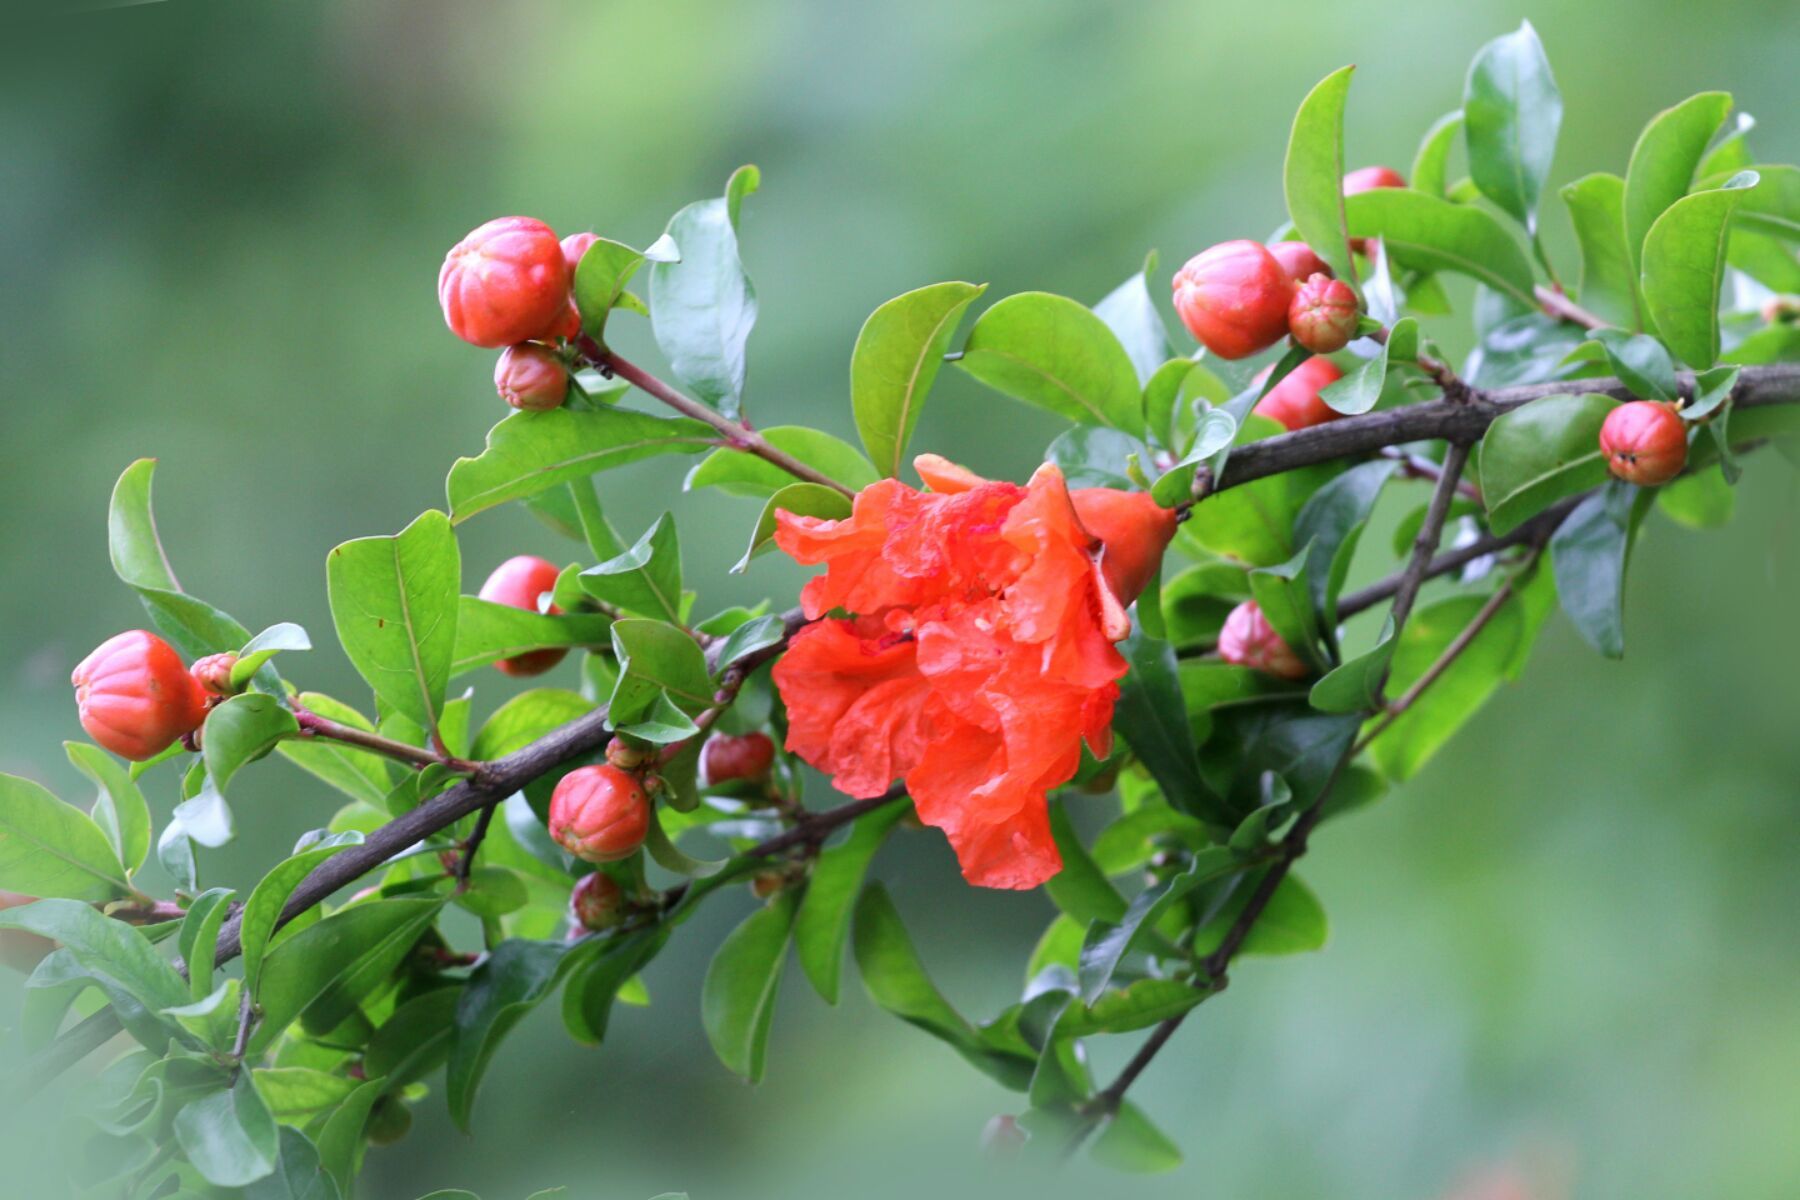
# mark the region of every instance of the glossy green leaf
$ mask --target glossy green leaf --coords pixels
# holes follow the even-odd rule
[[[356,903],[311,925],[277,944],[265,957],[255,995],[264,1019],[250,1043],[255,1050],[265,1048],[297,1018],[303,1018],[307,1030],[315,1035],[333,1029],[400,964],[443,907],[438,899],[381,899]]]
[[[89,816],[63,802],[36,782],[0,773],[0,889],[34,896],[99,901],[130,894],[126,868],[106,834]]]
[[[1735,214],[1738,231],[1755,233],[1791,243],[1800,239],[1800,167],[1789,165],[1757,165],[1752,168],[1760,181],[1745,194]],[[1701,177],[1707,187],[1719,186],[1732,176],[1709,176],[1702,170]]]
[[[682,567],[678,535],[672,515],[665,513],[633,545],[620,554],[581,573],[580,580],[584,589],[599,600],[638,614],[677,623],[682,619]]]
[[[277,745],[280,754],[324,782],[354,799],[378,807],[382,806],[394,780],[386,760],[376,755],[330,739],[288,739]],[[306,692],[298,695],[298,702],[310,712],[366,732],[374,732],[373,724],[353,708],[323,694]]]
[[[1336,629],[1337,598],[1344,584],[1362,532],[1382,491],[1399,465],[1389,459],[1359,464],[1319,488],[1304,504],[1293,524],[1293,539],[1309,547],[1306,574],[1312,590],[1313,603],[1327,632]]]
[[[480,512],[593,474],[667,453],[690,454],[713,448],[718,442],[710,427],[688,418],[666,418],[611,407],[581,412],[566,408],[512,414],[490,429],[485,450],[478,457],[457,459],[447,478],[447,496],[452,520],[459,524]]]
[[[752,914],[721,942],[708,967],[701,991],[701,1021],[714,1051],[727,1068],[754,1084],[763,1076],[771,1022],[795,913],[795,895],[788,890]]]
[[[985,291],[987,286],[948,281],[917,289],[883,303],[865,322],[852,353],[850,387],[853,414],[860,438],[879,472],[898,477],[909,440],[956,328],[970,304]]]
[[[815,990],[829,1005],[838,1003],[843,952],[854,903],[873,858],[896,823],[909,811],[909,804],[900,801],[857,819],[848,839],[818,855],[798,911],[793,930],[796,957]]]
[[[1416,348],[1416,323],[1408,316],[1397,322],[1389,339],[1379,344],[1376,353],[1341,378],[1320,389],[1319,396],[1332,410],[1345,415],[1359,415],[1371,411],[1380,399],[1387,377],[1391,347],[1398,342]]]
[[[1551,168],[1564,107],[1542,45],[1529,20],[1516,31],[1488,42],[1476,55],[1465,84],[1464,115],[1471,176],[1483,194],[1535,234],[1539,199]]]
[[[299,1129],[284,1127],[279,1130],[279,1147],[277,1164],[270,1174],[250,1184],[242,1193],[245,1200],[342,1200],[342,1193],[337,1183],[321,1166],[318,1151]]]
[[[1097,918],[1089,922],[1079,955],[1079,979],[1082,998],[1090,1005],[1097,1002],[1109,985],[1122,960],[1142,947],[1164,913],[1175,903],[1200,886],[1225,877],[1240,868],[1235,856],[1219,846],[1198,853],[1188,868],[1139,892],[1122,912],[1110,919]]]
[[[755,618],[735,628],[710,650],[715,670],[721,671],[757,652],[779,644],[785,635],[786,625],[783,618],[776,614],[768,614]]]
[[[1652,226],[1669,207],[1686,195],[1708,144],[1731,108],[1732,98],[1725,92],[1704,92],[1659,113],[1646,125],[1633,149],[1628,166],[1622,203],[1624,237],[1635,275],[1642,269],[1644,242]]]
[[[1057,1022],[1057,1030],[1074,1038],[1099,1033],[1121,1033],[1146,1028],[1187,1011],[1208,997],[1212,993],[1187,980],[1164,978],[1142,978],[1124,987],[1110,989],[1090,1003],[1074,1003]]]
[[[1194,543],[1215,555],[1229,557],[1251,565],[1273,565],[1289,560],[1301,546],[1294,541],[1293,524],[1310,496],[1342,470],[1340,463],[1323,463],[1281,473],[1208,496],[1193,508],[1191,519],[1182,526],[1177,541]],[[1286,431],[1267,417],[1250,415],[1244,419],[1237,444],[1279,435]],[[1216,455],[1212,467],[1216,478],[1219,468]]]
[[[1617,658],[1623,655],[1623,589],[1631,540],[1644,508],[1638,489],[1615,481],[1582,502],[1559,527],[1549,543],[1560,605],[1584,640],[1605,656]]]
[[[1325,77],[1302,101],[1290,133],[1283,173],[1284,192],[1289,215],[1300,237],[1329,265],[1338,278],[1354,282],[1357,276],[1347,240],[1342,180],[1344,173],[1343,130],[1347,95],[1354,67],[1344,67]]]
[[[1656,338],[1642,334],[1632,335],[1621,330],[1608,328],[1591,331],[1590,338],[1602,347],[1612,371],[1634,395],[1645,399],[1672,400],[1678,397],[1678,384],[1675,365],[1666,348]]]
[[[476,759],[486,761],[506,756],[520,749],[551,731],[594,710],[595,705],[577,693],[562,689],[538,688],[523,692],[511,698],[492,714],[482,726],[473,743],[471,752]]]
[[[611,618],[595,613],[545,614],[483,600],[466,594],[458,599],[455,646],[450,667],[451,678],[517,655],[553,647],[602,646],[609,645]]]
[[[185,1157],[206,1180],[217,1187],[242,1188],[274,1172],[278,1153],[278,1126],[247,1073],[242,1075],[229,1087],[187,1104],[174,1116],[173,1133]]]
[[[1112,331],[1125,350],[1137,373],[1140,385],[1147,385],[1154,374],[1173,354],[1166,328],[1152,298],[1148,284],[1150,275],[1156,270],[1157,257],[1153,252],[1147,258],[1143,267],[1092,307],[1093,311]]]
[[[237,659],[229,675],[231,686],[239,690],[246,686],[264,664],[283,651],[306,651],[312,648],[309,636],[303,627],[291,622],[280,622],[261,631],[237,650]]]
[[[378,1077],[369,1079],[356,1089],[338,1109],[332,1113],[320,1130],[317,1150],[321,1165],[326,1175],[344,1191],[352,1191],[366,1142],[364,1135],[372,1108],[383,1092],[386,1082]]]
[[[251,635],[230,616],[181,590],[160,541],[152,508],[152,480],[157,460],[146,458],[135,461],[121,475],[113,491],[109,511],[109,544],[114,573],[137,592],[158,628],[190,658],[236,650]]]
[[[299,851],[270,870],[252,890],[243,910],[240,922],[239,933],[245,976],[252,988],[253,995],[259,994],[259,986],[264,957],[288,899],[304,878],[323,861],[342,850],[363,840],[360,833],[347,833],[332,836],[315,845]]]
[[[1379,237],[1392,260],[1406,270],[1426,272],[1447,271],[1467,275],[1533,308],[1533,272],[1529,261],[1513,234],[1490,212],[1410,189],[1388,188],[1348,196],[1346,206],[1350,235],[1359,238]]]
[[[776,426],[759,431],[767,443],[855,491],[874,483],[880,477],[868,460],[851,445],[829,434],[803,426]],[[763,498],[771,495],[794,481],[788,472],[758,456],[735,448],[727,447],[715,451],[691,468],[684,482],[684,490],[691,491],[713,486],[729,495]]]
[[[1492,423],[1481,446],[1481,488],[1493,532],[1504,535],[1560,498],[1592,488],[1607,479],[1607,472],[1598,442],[1599,429],[1616,402],[1601,393],[1546,396],[1503,414]]]
[[[460,554],[450,522],[442,513],[429,510],[396,536],[363,538],[344,543],[329,552],[327,563],[328,592],[337,633],[347,656],[381,701],[427,731],[437,727],[454,653],[460,580]]]
[[[1720,349],[1718,303],[1726,265],[1725,252],[1732,214],[1747,190],[1757,185],[1758,175],[1746,171],[1713,190],[1694,193],[1672,203],[1650,228],[1643,242],[1641,284],[1645,307],[1658,333],[1676,355],[1699,371],[1713,366]]]
[[[243,766],[268,753],[281,739],[298,735],[299,727],[293,713],[275,696],[259,693],[247,693],[232,697],[210,711],[203,726],[201,743],[208,776],[213,785],[223,791]]]
[[[137,928],[104,916],[90,904],[71,899],[52,898],[0,912],[0,928],[22,929],[59,943],[59,955],[66,955],[79,969],[79,975],[93,980],[106,994],[124,1025],[142,1042],[156,1051],[167,1041],[169,1022],[157,1014],[189,1003],[189,987]]]
[[[1054,843],[1062,860],[1062,868],[1045,883],[1045,889],[1058,908],[1083,924],[1095,921],[1119,921],[1126,911],[1127,901],[1099,869],[1081,842],[1071,822],[1065,805],[1056,802],[1050,806],[1049,821]]]
[[[613,308],[619,304],[631,279],[646,261],[675,262],[679,260],[679,247],[666,233],[644,252],[605,238],[597,239],[583,254],[574,274],[573,291],[585,333],[603,342],[605,324]]]
[[[455,1014],[462,992],[461,986],[442,986],[413,997],[398,1007],[369,1040],[364,1057],[364,1070],[371,1079],[385,1079],[389,1088],[397,1089],[424,1077],[447,1060],[455,1030]]]
[[[975,323],[957,365],[977,379],[1014,398],[1043,408],[1078,423],[1110,426],[1132,434],[1143,431],[1141,389],[1131,359],[1109,327],[1089,309],[1068,298],[1038,291],[1009,296],[984,312]]]
[[[1441,117],[1430,126],[1422,139],[1413,161],[1409,175],[1410,187],[1434,196],[1443,196],[1448,186],[1448,160],[1464,124],[1464,114],[1460,109]]]
[[[642,617],[616,621],[612,628],[612,639],[620,673],[610,703],[611,720],[618,725],[638,721],[653,708],[658,695],[666,694],[676,705],[692,715],[710,706],[714,690],[708,674],[704,655],[693,638],[674,626]]]
[[[741,201],[760,186],[760,173],[755,166],[743,166],[730,176],[724,197],[689,204],[672,218],[665,234],[680,248],[680,260],[654,263],[650,273],[651,320],[654,337],[676,378],[703,402],[734,418],[741,405],[746,373],[746,343],[757,316],[757,296],[739,257],[737,229]]]
[[[600,1045],[604,1039],[615,1000],[624,999],[630,981],[659,951],[669,938],[670,926],[663,924],[610,938],[596,957],[573,968],[563,992],[562,1013],[565,1026],[576,1041],[589,1045]]]
[[[1268,777],[1272,772],[1285,784],[1296,807],[1305,808],[1317,799],[1356,733],[1360,721],[1356,717],[1322,713],[1310,706],[1304,695],[1286,691],[1219,705],[1212,713],[1213,730],[1200,752],[1203,777],[1229,804],[1226,828],[1233,828],[1253,812],[1274,802]]]
[[[1617,175],[1596,172],[1564,186],[1559,192],[1568,208],[1582,256],[1581,276],[1576,294],[1583,307],[1627,330],[1641,329],[1634,259],[1626,244],[1623,213],[1625,181]]]
[[[1382,688],[1396,645],[1390,616],[1373,648],[1337,666],[1314,684],[1309,695],[1310,705],[1323,712],[1343,714],[1374,711],[1379,705]]]
[[[1253,597],[1273,631],[1299,655],[1317,667],[1323,666],[1318,649],[1320,629],[1306,566],[1311,549],[1308,545],[1286,563],[1251,570],[1248,577]]]
[[[839,491],[816,483],[802,482],[787,485],[766,500],[744,555],[732,569],[732,573],[741,573],[747,569],[751,560],[772,546],[778,511],[833,520],[846,518],[851,514],[851,500]]]
[[[1311,952],[1323,947],[1328,937],[1329,924],[1322,905],[1316,896],[1297,875],[1290,873],[1280,883],[1237,952],[1238,956],[1275,956]],[[1193,943],[1193,952],[1203,956],[1218,948],[1225,934],[1240,914],[1256,887],[1257,876],[1246,876],[1208,922],[1195,932]]]
[[[1117,1110],[1104,1121],[1097,1136],[1089,1147],[1089,1152],[1096,1162],[1120,1171],[1136,1174],[1159,1174],[1176,1169],[1184,1161],[1179,1148],[1155,1126],[1136,1104],[1127,1100],[1121,1102]]]
[[[99,748],[86,743],[68,741],[63,744],[69,761],[101,789],[89,816],[106,836],[128,873],[141,868],[149,853],[151,838],[151,816],[142,793],[125,768]]]
[[[1137,626],[1120,647],[1132,669],[1122,683],[1114,717],[1115,729],[1155,778],[1173,807],[1212,823],[1224,823],[1226,816],[1221,802],[1201,778],[1193,737],[1181,698],[1173,649],[1164,641],[1150,638]]]

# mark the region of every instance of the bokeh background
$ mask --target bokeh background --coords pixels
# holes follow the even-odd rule
[[[717,192],[732,166],[756,161],[766,182],[747,207],[744,253],[761,297],[748,400],[760,424],[805,420],[850,438],[846,362],[859,323],[885,297],[947,277],[1098,299],[1157,247],[1166,266],[1223,237],[1262,236],[1280,220],[1279,164],[1293,107],[1324,72],[1355,60],[1349,157],[1405,167],[1426,124],[1458,104],[1466,63],[1479,44],[1530,16],[1546,41],[1568,105],[1556,180],[1623,165],[1648,115],[1703,87],[1734,90],[1765,159],[1800,158],[1800,8],[1784,0],[1373,4],[923,0],[899,6],[808,0],[521,3],[487,0],[169,3],[45,16],[14,30],[0,56],[0,323],[0,768],[84,796],[57,743],[78,734],[66,675],[90,645],[144,618],[107,566],[104,517],[110,483],[133,457],[158,456],[160,524],[183,582],[251,625],[300,620],[322,648],[288,670],[320,690],[364,696],[330,635],[322,560],[345,537],[394,531],[442,498],[442,474],[503,413],[488,382],[492,359],[444,331],[432,288],[443,250],[481,219],[515,211],[645,245],[681,203]],[[1654,522],[1633,566],[1628,658],[1604,663],[1554,621],[1531,667],[1412,785],[1324,836],[1304,868],[1335,924],[1325,953],[1243,964],[1229,994],[1199,1012],[1134,1093],[1189,1155],[1173,1176],[1126,1180],[1079,1163],[1053,1178],[997,1174],[975,1149],[985,1119],[1018,1104],[935,1042],[877,1012],[853,983],[830,1011],[793,974],[783,992],[765,1084],[744,1088],[713,1061],[698,1027],[698,981],[710,948],[750,902],[731,897],[692,923],[650,972],[653,1008],[622,1011],[604,1053],[571,1047],[551,1006],[523,1025],[490,1075],[473,1139],[454,1131],[433,1096],[407,1141],[371,1155],[363,1196],[399,1200],[452,1184],[501,1200],[562,1183],[577,1200],[631,1200],[680,1189],[700,1200],[918,1193],[1369,1199],[1462,1196],[1484,1171],[1535,1179],[1530,1197],[1766,1197],[1792,1194],[1800,1177],[1800,877],[1796,473],[1767,454],[1748,471],[1734,525],[1704,536]],[[890,848],[879,865],[951,998],[978,1017],[1010,1001],[1049,901],[965,889],[940,842],[920,836]],[[681,466],[660,462],[602,478],[613,519],[632,534],[671,508],[707,603],[791,597],[798,575],[772,559],[729,577],[754,505],[679,494]],[[914,444],[1022,478],[1057,426],[947,370]],[[239,842],[207,860],[208,880],[242,886],[336,804],[320,785],[274,762],[246,782]],[[467,588],[506,555],[576,553],[521,511],[488,513],[462,530]],[[642,320],[616,321],[623,350],[656,361]],[[477,705],[491,711],[511,686],[484,675]],[[1567,226],[1553,204],[1550,243],[1570,262]],[[0,1024],[17,1013],[12,982],[0,984]],[[1101,1052],[1107,1075],[1129,1044]]]

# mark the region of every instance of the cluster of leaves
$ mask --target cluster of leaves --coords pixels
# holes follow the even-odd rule
[[[23,1028],[49,1044],[71,1016],[109,1011],[137,1045],[105,1071],[94,1194],[326,1198],[347,1195],[368,1143],[388,1137],[439,1072],[451,1114],[466,1126],[483,1076],[509,1030],[554,995],[577,1042],[602,1043],[616,1002],[648,1003],[641,973],[703,899],[759,873],[772,893],[720,945],[702,985],[702,1021],[721,1062],[752,1082],[763,1074],[778,985],[790,947],[817,992],[837,1002],[846,943],[870,997],[1026,1099],[1035,1145],[1087,1138],[1096,1157],[1129,1170],[1165,1169],[1180,1153],[1142,1112],[1093,1080],[1083,1042],[1177,1020],[1216,991],[1232,954],[1291,954],[1323,944],[1326,914],[1291,866],[1293,824],[1359,809],[1419,770],[1502,682],[1519,676],[1539,629],[1557,603],[1602,652],[1621,652],[1624,567],[1653,495],[1606,480],[1596,430],[1621,393],[1683,401],[1696,441],[1688,475],[1653,498],[1675,521],[1706,526],[1729,517],[1739,446],[1793,429],[1791,410],[1734,407],[1742,370],[1800,359],[1800,326],[1762,313],[1773,294],[1800,291],[1800,168],[1756,164],[1722,93],[1697,95],[1649,123],[1622,177],[1592,174],[1562,189],[1582,252],[1578,284],[1564,292],[1538,233],[1562,102],[1530,26],[1481,49],[1461,107],[1428,130],[1406,187],[1341,197],[1347,68],[1324,79],[1298,111],[1285,165],[1289,228],[1361,291],[1369,318],[1326,402],[1349,416],[1437,401],[1448,369],[1422,324],[1449,311],[1449,274],[1475,280],[1465,402],[1491,417],[1474,478],[1448,510],[1455,538],[1493,542],[1352,654],[1343,639],[1349,569],[1382,496],[1462,469],[1441,442],[1312,461],[1224,489],[1233,452],[1283,431],[1250,410],[1305,354],[1290,350],[1257,385],[1243,367],[1176,353],[1152,295],[1155,258],[1094,306],[1035,291],[998,300],[952,345],[982,286],[950,281],[904,293],[872,313],[852,352],[849,398],[863,449],[803,425],[729,433],[746,397],[746,345],[758,308],[736,239],[754,168],[680,213],[647,252],[602,239],[580,261],[574,291],[595,355],[565,408],[510,415],[448,473],[446,510],[331,551],[326,576],[338,641],[371,690],[368,710],[291,685],[280,671],[310,641],[291,623],[256,634],[178,585],[154,528],[148,460],[127,469],[111,501],[112,562],[163,632],[189,656],[235,651],[241,692],[210,711],[193,759],[180,749],[129,769],[82,743],[68,757],[100,789],[90,817],[28,780],[0,777],[0,888],[46,898],[0,919],[57,943],[29,980]],[[920,411],[943,362],[1070,423],[1045,452],[1075,485],[1138,488],[1190,512],[1165,579],[1137,603],[1114,757],[1085,765],[1078,788],[1120,794],[1117,815],[1084,844],[1062,799],[1051,810],[1064,869],[1046,888],[1058,912],[1031,955],[1019,1001],[987,1021],[970,1021],[935,988],[888,892],[866,877],[903,804],[865,805],[842,839],[787,838],[771,861],[761,844],[810,827],[798,764],[783,757],[770,783],[703,789],[695,771],[704,729],[784,731],[767,667],[788,626],[769,606],[704,613],[687,583],[672,515],[627,542],[607,521],[592,477],[655,455],[695,456],[686,485],[756,502],[740,571],[769,546],[776,510],[840,518],[853,491],[901,470]],[[609,730],[667,749],[647,856],[608,866],[633,903],[618,929],[570,936],[568,892],[586,870],[549,839],[543,819],[556,780],[594,757]],[[232,838],[232,782],[272,752],[342,795],[342,807],[245,893],[201,883],[201,853]],[[508,501],[521,503],[580,547],[555,586],[556,613],[518,610],[463,594],[457,525]],[[538,763],[487,820],[475,802],[382,857],[368,886],[336,904],[289,905],[306,878],[454,790],[479,786],[484,763]],[[708,416],[664,415],[621,379],[604,335],[613,312],[645,313],[672,373]],[[576,650],[578,687],[532,687],[481,720],[455,680],[497,660],[548,647]],[[1299,685],[1223,662],[1210,652],[1227,611],[1250,598],[1317,675]],[[159,833],[140,784],[172,762],[180,801]],[[135,879],[152,851],[176,884],[174,902],[153,903]],[[1391,550],[1402,561],[1428,517],[1421,491]],[[701,830],[732,852],[708,861],[676,841]],[[818,477],[798,481],[758,447],[774,448]],[[626,289],[648,263],[648,302]]]

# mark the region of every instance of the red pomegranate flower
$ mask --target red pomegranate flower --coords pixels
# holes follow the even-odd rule
[[[1174,532],[1174,514],[1153,505],[1123,506],[1104,488],[1071,494],[1056,466],[1044,465],[1026,486],[984,480],[935,456],[922,456],[915,464],[932,491],[919,491],[890,478],[862,490],[848,519],[834,521],[778,512],[777,545],[801,564],[827,567],[801,594],[811,624],[797,635],[773,672],[790,718],[787,748],[833,777],[833,785],[850,796],[873,797],[903,778],[922,820],[945,831],[971,884],[999,888],[1034,888],[1061,869],[1047,818],[1046,793],[1075,775],[1083,741],[1099,757],[1109,752],[1111,714],[1126,664],[1113,645],[1130,631],[1129,616],[1101,561],[1155,561]],[[1104,544],[1082,523],[1083,500],[1112,521]],[[1118,517],[1129,510],[1142,514],[1136,527],[1122,527]],[[1140,588],[1149,572],[1131,571]],[[821,618],[840,608],[850,617]]]

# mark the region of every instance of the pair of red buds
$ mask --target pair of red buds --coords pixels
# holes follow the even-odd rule
[[[149,631],[135,630],[116,635],[96,648],[75,669],[72,675],[81,726],[98,744],[128,760],[144,761],[157,756],[179,739],[199,730],[213,702],[238,690],[230,681],[236,655],[218,654],[198,660],[190,671],[169,643]]]

